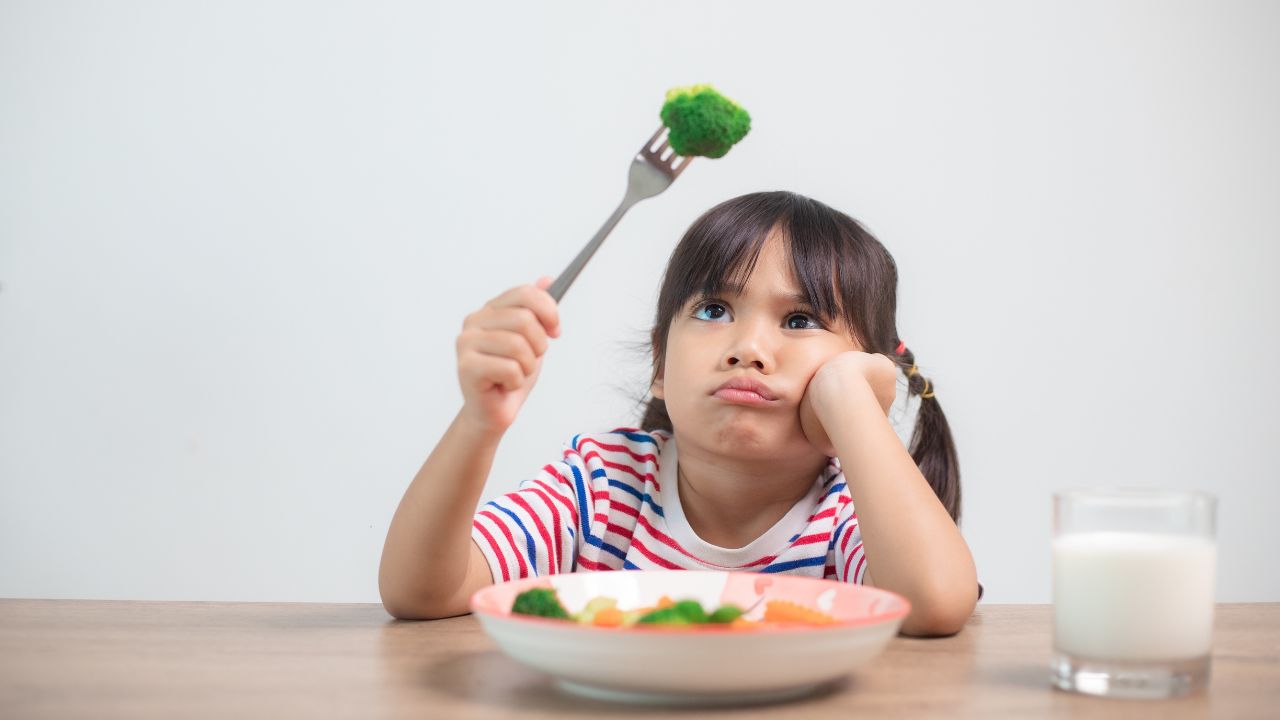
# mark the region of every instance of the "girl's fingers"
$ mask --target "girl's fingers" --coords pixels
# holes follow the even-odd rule
[[[488,306],[493,308],[514,307],[523,307],[531,311],[543,327],[546,333],[552,337],[559,337],[559,322],[558,307],[555,301],[544,288],[533,285],[524,285],[512,289],[492,300]],[[547,278],[541,278],[539,284],[543,283]]]
[[[466,383],[482,391],[498,386],[508,391],[516,390],[523,386],[526,377],[520,364],[513,359],[474,352],[464,357],[462,375]]]
[[[463,330],[458,343],[460,352],[472,351],[487,355],[512,359],[518,363],[526,376],[532,375],[537,367],[537,355],[525,336],[515,332],[503,331]]]
[[[545,329],[530,309],[522,307],[510,307],[496,308],[486,307],[467,317],[464,323],[464,331],[505,331],[521,334],[533,349],[536,355],[541,356],[549,346]]]

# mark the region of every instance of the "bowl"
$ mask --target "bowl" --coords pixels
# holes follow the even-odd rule
[[[553,676],[567,691],[600,699],[633,702],[750,702],[779,700],[806,694],[845,677],[877,655],[896,634],[911,607],[906,599],[886,590],[808,577],[738,572],[636,571],[565,573],[496,584],[474,593],[470,607],[488,635],[513,659]],[[713,625],[684,630],[645,625],[615,629],[510,613],[516,595],[539,586],[553,588],[568,611],[575,614],[594,596],[612,596],[622,610],[653,605],[664,595],[676,600],[697,599],[708,611],[726,602],[751,609],[746,618],[759,619],[768,600],[787,600],[831,615],[836,622],[822,625],[769,625],[745,630]]]

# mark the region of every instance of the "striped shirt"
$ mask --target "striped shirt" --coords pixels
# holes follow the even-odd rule
[[[677,454],[675,441],[668,432],[623,428],[606,433],[575,436],[564,449],[562,459],[546,466],[516,489],[481,506],[473,518],[472,537],[485,555],[496,582],[557,573],[630,569],[736,570],[769,573],[779,572],[861,583],[867,566],[856,514],[838,459],[832,458],[806,495],[770,529],[743,548],[727,549],[704,542],[693,532],[682,511],[676,482]]]

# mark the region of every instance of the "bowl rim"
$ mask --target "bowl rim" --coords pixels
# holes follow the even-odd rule
[[[864,617],[821,624],[793,623],[778,623],[748,630],[736,629],[726,625],[687,627],[680,626],[616,627],[585,625],[570,621],[526,615],[513,615],[508,611],[498,611],[485,606],[487,596],[499,592],[499,588],[516,585],[528,586],[520,590],[550,586],[552,577],[584,574],[588,573],[569,573],[523,578],[489,585],[473,593],[469,601],[470,612],[478,617],[531,624],[536,627],[555,628],[566,632],[609,633],[628,635],[727,635],[750,637],[764,634],[826,632],[886,624],[904,619],[911,611],[911,603],[900,594],[880,588],[814,577],[745,572],[686,570],[627,570],[615,572],[642,573],[691,573],[756,576],[773,580],[783,577],[789,580],[838,584],[856,592],[869,592],[886,596],[898,603],[896,609],[878,612]]]

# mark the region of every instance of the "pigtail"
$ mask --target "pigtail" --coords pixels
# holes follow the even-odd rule
[[[895,355],[896,362],[907,372],[909,393],[921,396],[921,403],[910,445],[909,452],[927,481],[954,521],[959,522],[961,503],[960,476],[957,453],[947,419],[934,393],[935,389],[931,381],[923,376],[917,369],[913,353],[900,342],[901,353]]]

